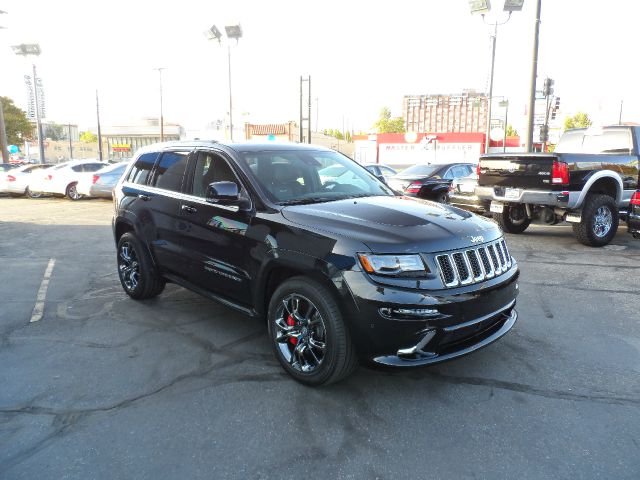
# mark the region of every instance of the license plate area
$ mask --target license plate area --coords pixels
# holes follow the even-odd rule
[[[504,208],[504,204],[500,202],[492,201],[490,205],[490,211],[494,213],[503,213]]]
[[[508,187],[504,189],[506,190],[504,195],[506,199],[510,199],[515,200],[519,199],[519,198],[521,194],[521,190],[517,188],[512,188]]]

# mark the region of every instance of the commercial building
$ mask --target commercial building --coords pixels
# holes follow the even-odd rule
[[[467,90],[460,94],[412,95],[404,95],[403,100],[403,115],[406,132],[474,133],[486,131],[488,99],[487,95],[476,92],[472,90]]]
[[[132,157],[137,149],[150,144],[161,142],[160,127],[159,122],[157,118],[146,118],[140,124],[101,126],[101,134],[103,142],[103,158],[105,160],[113,160],[124,159]],[[175,141],[183,138],[185,132],[182,126],[178,124],[164,122],[164,141]],[[91,128],[91,132],[97,134],[97,128]]]

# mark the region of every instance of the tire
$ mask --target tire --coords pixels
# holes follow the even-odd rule
[[[312,386],[318,386],[334,383],[350,375],[358,367],[358,360],[346,326],[339,308],[332,293],[322,284],[304,277],[295,277],[288,280],[278,287],[271,298],[267,316],[269,336],[276,356],[284,369],[298,382]]]
[[[449,202],[449,198],[447,193],[445,192],[440,192],[436,197],[436,202],[444,204],[448,204]]]
[[[589,194],[586,198],[583,206],[580,223],[573,223],[572,227],[577,240],[584,245],[595,247],[601,247],[608,244],[615,237],[619,223],[619,216],[617,204],[613,198],[607,195],[599,194]]]
[[[504,232],[515,234],[523,233],[531,223],[531,219],[528,218],[526,214],[526,210],[524,205],[511,206],[505,205],[503,213],[493,213],[493,217]]]
[[[26,192],[25,190],[25,195],[29,197],[30,198],[40,198],[44,195],[41,193],[32,191],[27,187]]]
[[[77,191],[77,182],[76,182],[69,184],[66,189],[66,196],[70,199],[76,201],[82,198],[82,194],[81,196]]]
[[[117,246],[117,255],[118,275],[123,288],[130,297],[137,300],[147,299],[152,298],[158,295],[164,290],[165,282],[158,274],[153,264],[152,260],[148,251],[133,233],[127,232],[120,237]]]

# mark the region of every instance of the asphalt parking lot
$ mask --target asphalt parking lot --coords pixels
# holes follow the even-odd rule
[[[68,479],[333,478],[517,478],[521,479],[566,478],[639,479],[640,467],[640,241],[634,241],[623,226],[611,245],[599,250],[577,244],[568,225],[531,227],[525,235],[508,235],[508,244],[521,269],[518,324],[500,341],[472,355],[448,363],[412,371],[387,371],[362,367],[351,377],[336,386],[314,389],[298,385],[285,374],[271,354],[264,325],[171,284],[158,299],[138,303],[125,296],[117,278],[111,227],[112,205],[109,201],[0,198],[0,479],[64,478]],[[38,296],[47,270],[50,277],[39,318]]]

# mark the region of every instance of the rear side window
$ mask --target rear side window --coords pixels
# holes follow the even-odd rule
[[[188,156],[188,152],[167,152],[162,155],[156,171],[154,182],[154,187],[175,191],[180,191],[181,189],[187,163]]]
[[[83,171],[86,172],[94,172],[99,170],[105,167],[105,165],[100,163],[93,163],[89,164],[84,164],[84,168]]]
[[[146,182],[158,156],[157,152],[142,154],[135,163],[127,179],[130,182],[138,184],[146,184]]]
[[[81,165],[76,165],[71,167],[71,169],[75,172],[82,172],[83,170],[83,166]]]

